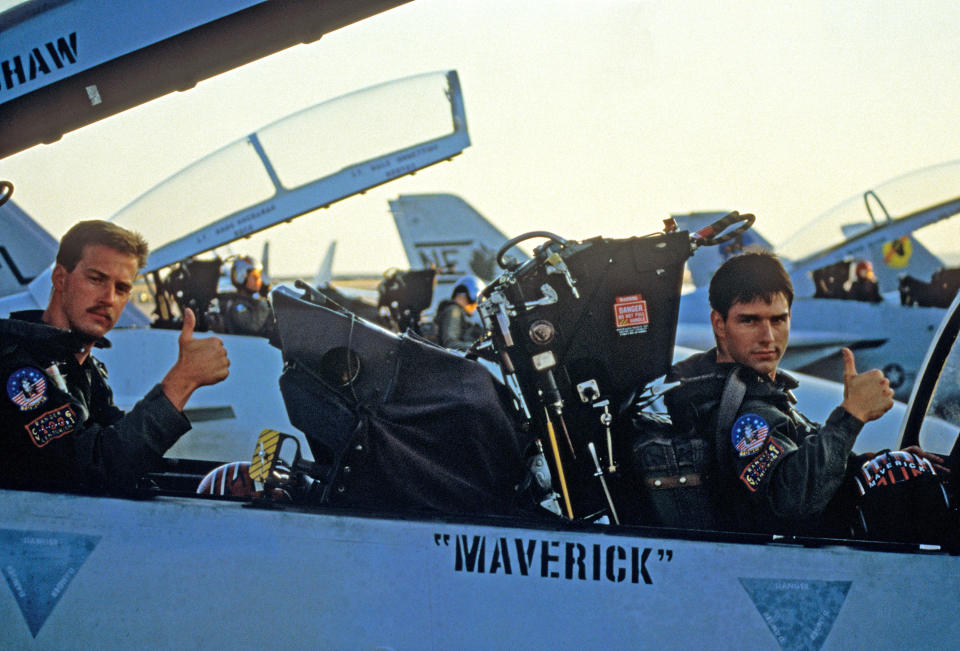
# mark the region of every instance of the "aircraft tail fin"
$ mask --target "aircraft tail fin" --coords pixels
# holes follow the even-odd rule
[[[337,240],[332,240],[318,268],[313,280],[313,286],[318,287],[325,286],[329,284],[333,276],[332,270]]]
[[[909,275],[927,280],[938,270],[947,266],[943,260],[924,246],[917,237],[909,234],[892,241],[872,244],[869,248],[869,256],[873,261],[873,267],[881,292],[898,290],[901,277]]]
[[[458,195],[442,194],[401,195],[395,200],[388,201],[411,269],[436,268],[437,272],[432,304],[424,314],[434,313],[440,300],[449,298],[457,280],[465,274],[471,274],[488,283],[502,272],[495,259],[498,251],[509,239],[472,206]],[[517,247],[512,247],[506,254],[521,262],[530,257]]]
[[[751,249],[773,250],[773,246],[753,228],[752,228],[727,243],[712,247],[702,247],[696,255],[687,260],[687,266],[693,282],[696,287],[707,287],[715,270],[728,258],[738,253]],[[679,228],[693,232],[698,230],[712,223],[730,211],[713,211],[671,215],[676,221]]]
[[[260,261],[262,269],[263,276],[268,278],[270,277],[269,270],[269,253],[270,243],[268,239],[263,245]]]
[[[498,249],[509,239],[504,234],[461,197],[451,194],[418,194],[401,196],[388,202],[409,263],[412,269],[435,267],[441,275],[454,275],[473,274],[487,283],[500,273],[495,259]],[[527,259],[527,255],[515,247],[507,253],[521,260]]]

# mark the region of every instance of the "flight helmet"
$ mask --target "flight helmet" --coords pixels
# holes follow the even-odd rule
[[[480,293],[485,287],[484,283],[474,276],[470,275],[466,275],[459,278],[456,282],[453,290],[450,297],[452,297],[459,293],[465,293],[470,303],[477,303]]]
[[[252,271],[262,271],[261,265],[251,256],[238,256],[233,262],[231,268],[231,281],[237,289],[243,289],[245,285],[247,277]]]

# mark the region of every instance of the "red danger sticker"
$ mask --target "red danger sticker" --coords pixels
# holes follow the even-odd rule
[[[647,308],[647,304],[640,294],[635,294],[626,296],[616,297],[614,307],[614,321],[618,329],[631,329],[642,327],[644,332],[649,322],[649,318]]]

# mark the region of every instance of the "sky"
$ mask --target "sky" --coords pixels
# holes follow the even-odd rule
[[[0,161],[0,177],[15,182],[15,201],[58,237],[77,219],[108,217],[159,182],[207,154],[299,109],[381,82],[433,70],[457,69],[462,84],[472,145],[455,159],[400,179],[234,245],[233,252],[259,253],[264,237],[271,241],[271,272],[312,276],[330,240],[338,240],[334,273],[374,272],[407,265],[386,201],[400,194],[446,192],[460,195],[509,236],[544,229],[569,238],[640,236],[660,229],[669,214],[701,210],[735,210],[757,214],[756,227],[775,243],[793,233],[801,224],[847,198],[909,171],[960,158],[960,85],[956,81],[960,58],[960,3],[936,0],[854,2],[809,0],[798,3],[709,0],[640,1],[636,0],[416,0],[408,4],[197,84],[195,88],[164,97]],[[931,240],[949,246],[959,241],[956,223],[940,226]]]

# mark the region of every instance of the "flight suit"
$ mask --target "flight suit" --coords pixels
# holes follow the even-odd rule
[[[447,348],[466,352],[482,333],[480,325],[470,320],[464,308],[451,299],[446,299],[438,305],[436,321],[440,346]]]
[[[0,319],[0,380],[5,391],[0,397],[0,415],[5,457],[0,474],[0,484],[6,487],[63,490],[121,490],[133,488],[143,473],[160,468],[163,455],[190,427],[189,420],[170,403],[158,384],[127,414],[114,404],[112,391],[106,383],[106,368],[90,354],[81,366],[75,356],[84,343],[77,334],[40,323],[41,311],[13,313],[11,319]]]
[[[668,376],[669,381],[683,381],[681,385],[667,394],[665,401],[675,426],[684,432],[692,428],[712,444],[712,489],[718,518],[722,527],[739,531],[820,535],[846,535],[846,492],[838,490],[860,464],[851,449],[864,424],[839,406],[834,410],[823,425],[810,421],[795,409],[792,391],[799,383],[785,372],[778,372],[775,381],[737,363],[716,363],[716,348],[693,356],[675,365]],[[716,421],[727,376],[736,367],[746,386],[744,398],[731,423],[725,423],[718,432]]]

